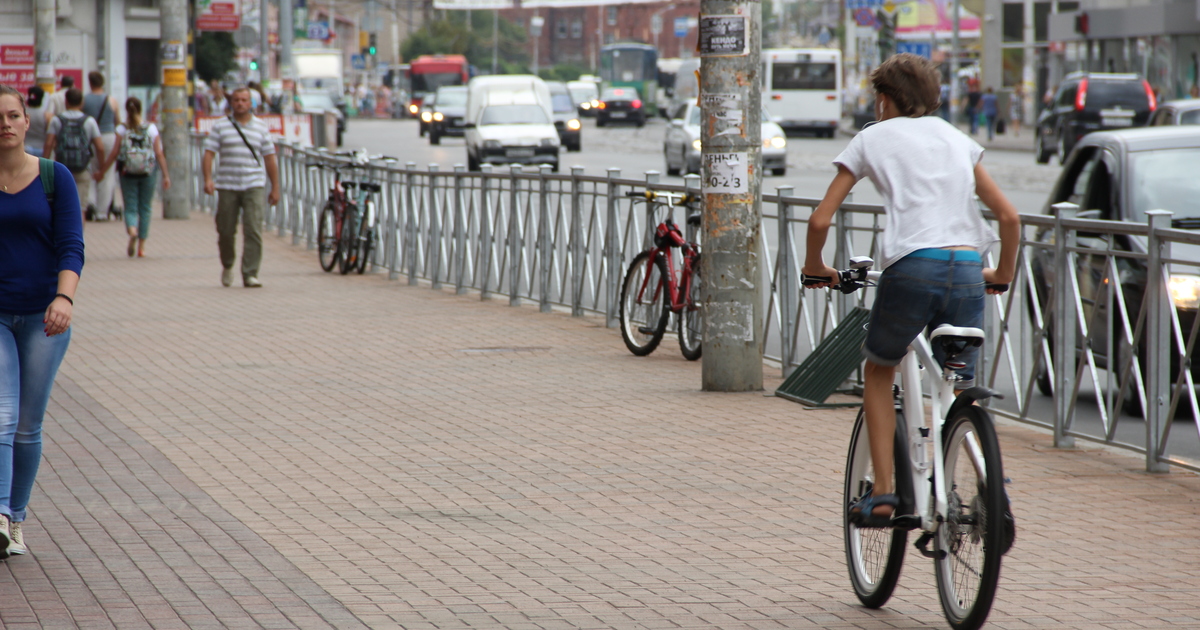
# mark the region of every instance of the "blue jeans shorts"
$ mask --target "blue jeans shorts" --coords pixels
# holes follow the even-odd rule
[[[961,327],[982,327],[985,289],[982,273],[983,266],[979,253],[971,250],[924,249],[910,254],[885,269],[877,287],[875,300],[870,316],[863,354],[872,363],[885,366],[897,366],[907,352],[907,347],[923,330],[932,329],[945,323]],[[971,348],[957,357],[968,366],[957,372],[962,380],[955,388],[964,389],[973,385],[978,348]],[[941,364],[945,358],[938,344],[934,344],[934,356]]]

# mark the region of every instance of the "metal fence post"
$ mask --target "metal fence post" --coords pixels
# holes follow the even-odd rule
[[[849,260],[853,253],[853,235],[854,217],[852,212],[843,209],[836,213],[835,223],[836,239],[834,262],[833,267],[839,270],[847,269],[850,264]],[[839,292],[835,292],[834,301],[839,324],[855,305],[855,296]],[[849,195],[846,202],[851,202]]]
[[[793,324],[798,306],[792,279],[792,242],[790,224],[790,206],[785,199],[792,196],[794,190],[792,186],[777,187],[778,205],[777,213],[778,249],[776,256],[778,270],[775,281],[780,309],[781,366],[782,376],[786,378],[791,370],[794,349]]]
[[[644,206],[646,218],[646,222],[643,232],[639,251],[649,249],[653,244],[653,236],[656,225],[655,220],[655,211],[659,206],[647,202]],[[645,179],[645,189],[652,190],[658,186],[660,182],[660,172],[655,170],[645,171],[644,177]],[[667,215],[672,217],[674,210],[671,206],[666,206]]]
[[[414,286],[418,284],[417,275],[417,241],[419,237],[417,230],[417,211],[415,203],[416,193],[415,195],[416,162],[407,162],[406,166],[405,205],[405,265],[407,266],[408,286]]]
[[[620,232],[617,219],[618,211],[618,198],[620,185],[614,182],[620,178],[620,168],[608,168],[607,173],[607,206],[604,250],[605,265],[607,269],[606,288],[606,326],[611,328],[619,325],[618,301],[619,297],[619,286],[622,280],[622,254],[620,240]]]
[[[539,213],[537,243],[538,256],[539,294],[539,312],[551,312],[552,236],[550,232],[551,221],[550,217],[548,183],[547,177],[552,171],[550,166],[542,165],[539,170]]]
[[[1074,448],[1074,438],[1066,434],[1074,408],[1070,396],[1074,390],[1077,356],[1076,346],[1077,328],[1072,287],[1074,283],[1070,278],[1075,272],[1071,250],[1076,244],[1076,231],[1063,227],[1063,221],[1074,218],[1079,209],[1076,204],[1061,203],[1051,206],[1055,213],[1055,275],[1053,305],[1054,365],[1057,381],[1054,385],[1054,443],[1057,448]]]
[[[490,298],[490,279],[492,271],[491,263],[492,259],[492,249],[494,245],[493,222],[491,203],[491,196],[488,189],[491,181],[492,166],[488,164],[479,166],[482,173],[480,187],[480,236],[479,263],[481,267],[481,300]]]
[[[463,177],[466,170],[465,166],[461,164],[454,164],[454,213],[455,217],[454,234],[454,262],[456,294],[462,294],[466,292],[464,281],[465,276],[464,267],[467,259],[466,254],[466,233],[469,225],[466,219],[463,198]]]
[[[584,167],[575,166],[571,168],[571,214],[570,237],[571,285],[572,286],[571,311],[573,317],[580,317],[584,314],[582,305],[584,281],[584,271],[586,267],[584,243],[584,229],[582,215],[582,183],[580,179],[584,172]]]
[[[1169,277],[1165,261],[1171,258],[1171,243],[1159,237],[1158,230],[1170,228],[1172,213],[1165,210],[1151,210],[1146,212],[1149,227],[1148,250],[1148,272],[1146,298],[1148,304],[1147,315],[1146,353],[1147,363],[1145,424],[1146,432],[1146,472],[1169,472],[1169,465],[1159,460],[1160,444],[1164,428],[1171,418],[1167,417],[1171,393],[1170,373],[1173,360],[1171,312],[1174,306],[1167,289]]]
[[[398,233],[400,228],[399,203],[400,195],[398,190],[400,186],[399,174],[395,168],[390,168],[387,174],[388,187],[386,192],[387,204],[387,252],[385,256],[385,265],[388,270],[388,280],[396,280],[398,276],[399,264],[398,266],[400,240]]]
[[[430,238],[431,246],[428,253],[429,259],[427,267],[432,289],[441,289],[441,272],[440,265],[442,250],[441,214],[437,201],[438,197],[437,190],[437,176],[439,169],[439,165],[435,163],[428,164],[429,175],[428,206]]]
[[[510,306],[519,306],[521,302],[520,292],[521,284],[521,252],[523,244],[520,234],[521,228],[521,220],[519,204],[520,198],[519,193],[520,181],[517,176],[521,171],[521,167],[517,165],[510,165],[510,187],[509,222],[507,236],[507,242],[509,253],[509,298]]]

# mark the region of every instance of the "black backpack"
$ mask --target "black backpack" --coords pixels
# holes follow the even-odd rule
[[[91,150],[86,128],[86,123],[89,117],[68,118],[61,114],[57,116],[61,126],[57,136],[58,140],[55,146],[55,160],[65,165],[72,173],[78,173],[86,170],[91,159]]]

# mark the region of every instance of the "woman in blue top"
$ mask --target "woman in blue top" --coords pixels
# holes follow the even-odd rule
[[[53,163],[53,204],[42,185],[39,158],[25,153],[24,145],[30,122],[21,93],[8,86],[0,85],[0,558],[26,553],[21,528],[41,457],[41,429],[53,382],[69,343],[74,297],[84,260],[80,206],[73,176],[62,164]]]

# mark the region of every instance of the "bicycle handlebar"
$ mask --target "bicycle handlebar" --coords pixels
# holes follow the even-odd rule
[[[659,202],[669,206],[676,206],[687,205],[699,200],[699,194],[694,192],[686,192],[680,193],[661,191],[647,190],[640,191],[627,191],[624,196],[631,198],[638,198],[647,201]],[[660,201],[660,198],[666,199],[665,203]]]
[[[831,287],[846,294],[852,293],[861,288],[874,285],[883,272],[871,271],[873,263],[871,259],[864,257],[857,257],[852,260],[851,268],[843,270],[837,272],[838,282]],[[820,284],[833,284],[834,278],[827,276],[811,276],[802,272],[801,277],[802,286],[812,288]],[[985,287],[1000,293],[1008,291],[1010,284],[986,283]]]

